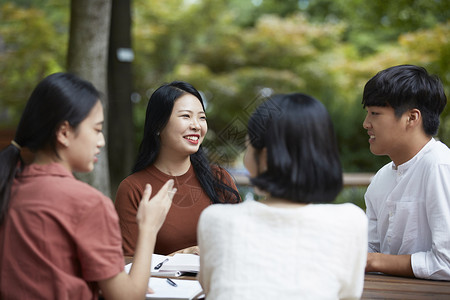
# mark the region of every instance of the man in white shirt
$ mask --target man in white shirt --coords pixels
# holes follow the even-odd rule
[[[392,161],[379,170],[368,187],[365,197],[369,222],[369,251],[366,268],[366,272],[382,272],[388,274],[440,280],[450,280],[450,148],[432,137],[437,133],[439,125],[439,116],[442,112],[447,101],[442,84],[436,76],[429,75],[424,68],[410,65],[400,65],[383,70],[366,83],[362,103],[367,112],[363,126],[368,132],[371,152],[376,155],[388,155]]]

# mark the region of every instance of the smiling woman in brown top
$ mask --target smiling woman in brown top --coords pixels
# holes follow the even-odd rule
[[[170,210],[157,238],[155,253],[166,255],[178,251],[189,253],[198,253],[196,230],[199,216],[203,209],[213,203],[236,203],[241,201],[233,180],[225,170],[217,166],[210,166],[201,145],[207,132],[207,125],[206,116],[202,99],[198,91],[191,85],[184,82],[176,81],[159,87],[151,96],[148,104],[143,138],[136,163],[132,174],[122,181],[117,192],[115,206],[119,215],[125,255],[133,255],[135,247],[138,230],[136,223],[136,211],[139,204],[145,183],[150,183],[155,189],[168,179],[174,179],[174,187],[177,191]]]

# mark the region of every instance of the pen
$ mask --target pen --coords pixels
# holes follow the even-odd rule
[[[165,260],[157,264],[154,268],[155,270],[159,270],[161,268],[163,264],[169,260],[167,257]]]
[[[169,284],[175,287],[177,287],[177,284],[169,278],[166,279]]]

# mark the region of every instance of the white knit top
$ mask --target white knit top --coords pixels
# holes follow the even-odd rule
[[[367,219],[363,211],[353,204],[342,204],[310,205],[292,208],[274,208],[250,199],[240,204],[216,204],[205,209],[200,218],[198,229],[198,239],[201,256],[201,267],[199,279],[209,300],[222,299],[257,300],[268,299],[359,299],[362,294],[367,253]]]

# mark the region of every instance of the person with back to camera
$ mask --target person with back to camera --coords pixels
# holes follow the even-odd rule
[[[443,87],[438,77],[429,75],[424,68],[411,65],[399,65],[381,71],[368,81],[364,88],[362,103],[367,112],[363,125],[369,135],[370,151],[376,155],[388,155],[392,161],[380,169],[373,178],[366,192],[365,197],[369,222],[369,250],[366,271],[371,272],[381,272],[394,275],[442,280],[450,280],[450,150],[446,145],[431,137],[436,134],[439,126],[439,117],[447,102]]]
[[[89,185],[75,179],[72,172],[92,172],[101,147],[105,144],[103,133],[103,111],[99,93],[92,84],[74,75],[66,73],[55,73],[47,77],[36,86],[27,103],[13,141],[0,154],[0,299],[98,299],[100,288],[105,299],[143,299],[148,289],[151,261],[156,235],[167,213],[175,190],[171,181],[167,182],[151,200],[152,188],[147,184],[138,212],[139,238],[133,265],[129,274],[125,273],[118,217],[111,200]],[[22,147],[28,147],[35,155],[34,162],[24,166],[20,153]]]
[[[173,179],[177,191],[166,219],[159,232],[155,248],[155,253],[166,255],[177,252],[192,253],[198,254],[196,230],[199,216],[202,211],[212,203],[236,203],[241,201],[232,177],[223,169],[217,166],[210,166],[205,153],[201,145],[207,132],[207,123],[205,111],[201,96],[195,88],[187,82],[175,81],[158,88],[150,97],[147,108],[143,139],[141,143],[136,163],[132,173],[120,183],[116,197],[115,206],[119,215],[125,255],[134,255],[138,230],[135,218],[143,190],[143,183],[149,182],[156,188],[163,184],[167,179]]]
[[[333,125],[326,109],[319,101],[307,95],[295,93],[275,96],[259,106],[249,119],[248,126],[248,140],[244,163],[250,175],[250,179],[259,194],[266,194],[265,199],[260,202],[249,200],[237,205],[216,205],[206,208],[200,218],[198,229],[199,246],[201,250],[199,279],[208,300],[225,299],[284,299],[358,299],[362,295],[367,247],[367,219],[362,209],[352,204],[331,204],[342,188],[342,172]]]

